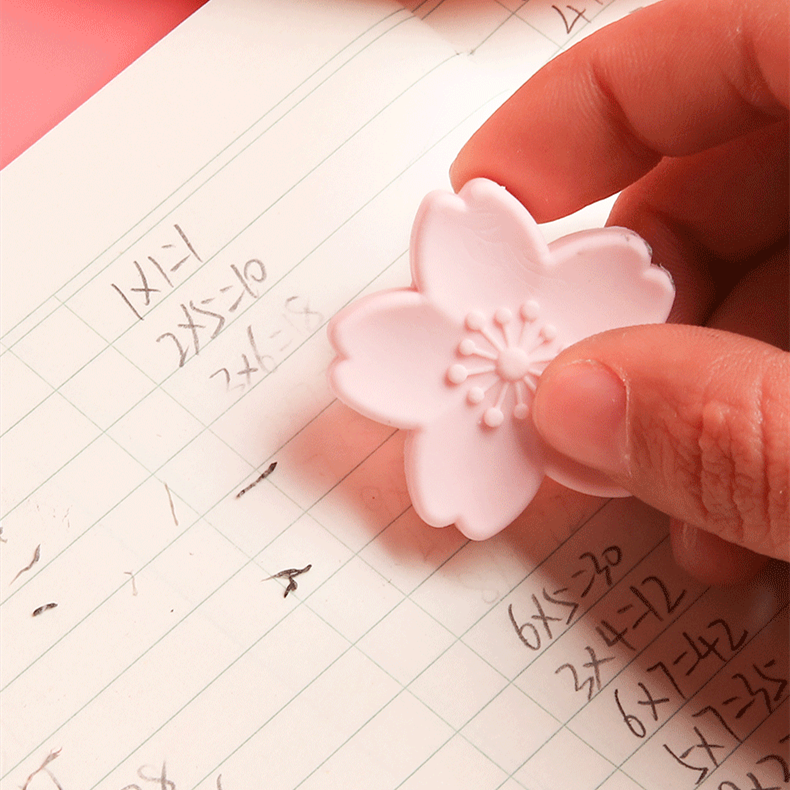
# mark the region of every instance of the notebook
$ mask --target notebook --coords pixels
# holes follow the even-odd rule
[[[490,541],[470,543],[453,528],[431,529],[415,517],[404,484],[401,434],[362,418],[334,399],[326,384],[328,318],[364,292],[409,284],[407,238],[422,195],[449,186],[447,169],[464,141],[520,83],[561,49],[639,5],[621,0],[579,2],[430,0],[402,5],[387,0],[212,0],[2,172],[2,464],[0,785],[4,788],[82,790],[292,788],[579,790],[784,787],[788,782],[788,624],[785,573],[772,565],[756,582],[734,589],[708,589],[683,574],[672,561],[664,518],[637,502],[570,495],[548,482],[528,514]],[[607,207],[598,206],[546,230],[549,238],[579,224],[600,224]]]

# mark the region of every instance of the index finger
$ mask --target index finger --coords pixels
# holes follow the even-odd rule
[[[487,177],[504,186],[522,202],[539,222],[552,220],[616,192],[640,178],[666,156],[681,156],[705,150],[787,115],[788,97],[790,10],[786,4],[768,0],[665,0],[636,12],[584,40],[546,65],[502,106],[465,145],[453,165],[450,176],[456,189],[473,177]]]

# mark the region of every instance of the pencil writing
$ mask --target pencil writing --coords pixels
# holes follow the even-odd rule
[[[24,785],[22,786],[22,790],[27,790],[31,782],[36,775],[42,772],[46,772],[59,789],[61,787],[47,767],[50,762],[57,758],[61,751],[60,749],[49,752],[39,767],[32,772],[27,778]]]

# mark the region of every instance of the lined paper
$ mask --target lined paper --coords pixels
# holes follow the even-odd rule
[[[536,509],[490,541],[471,544],[453,529],[434,530],[421,523],[410,507],[402,469],[402,434],[358,416],[332,397],[324,376],[332,355],[325,334],[328,318],[361,293],[409,283],[407,247],[413,213],[426,191],[449,186],[445,172],[459,147],[515,86],[567,44],[634,6],[594,1],[582,10],[536,0],[524,3],[265,2],[213,0],[2,173],[2,539],[0,560],[2,787],[51,788],[438,788],[611,790],[780,786],[788,782],[786,584],[776,565],[739,590],[707,590],[673,566],[664,518],[633,501],[604,502],[547,488]]]

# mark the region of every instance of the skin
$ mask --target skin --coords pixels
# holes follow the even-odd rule
[[[608,223],[636,230],[653,249],[653,260],[671,272],[678,292],[669,324],[606,332],[568,348],[543,373],[533,408],[533,421],[544,439],[561,452],[601,469],[630,492],[670,515],[673,547],[678,563],[705,582],[727,584],[754,575],[768,557],[790,560],[790,356],[788,350],[788,106],[790,102],[790,6],[775,0],[665,0],[638,11],[584,40],[545,66],[485,123],[460,152],[450,172],[456,190],[473,177],[487,177],[507,187],[540,222],[552,220],[621,190]]]

